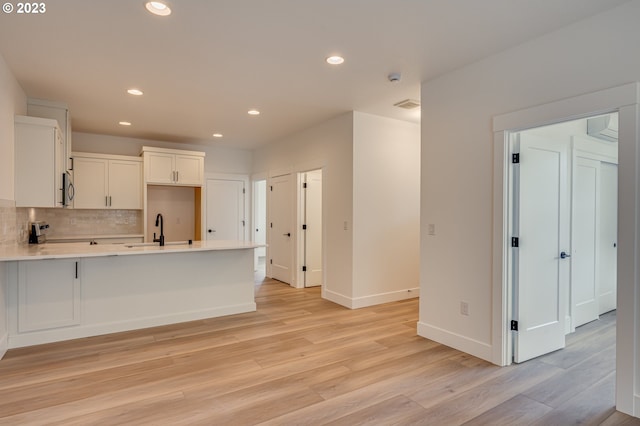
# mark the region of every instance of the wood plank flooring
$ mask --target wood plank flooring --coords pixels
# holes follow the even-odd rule
[[[502,368],[417,336],[418,303],[416,299],[351,311],[320,298],[320,288],[296,289],[269,279],[256,283],[258,312],[12,350],[0,362],[0,424],[5,425],[255,425],[542,425],[640,425],[639,421],[614,410],[615,358],[615,313],[608,314],[568,336],[566,349],[522,364]]]

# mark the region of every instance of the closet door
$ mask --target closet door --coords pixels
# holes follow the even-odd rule
[[[602,314],[616,309],[617,285],[617,202],[618,168],[616,164],[602,162],[601,166],[600,193],[600,228],[598,252],[599,256],[598,287],[598,313]]]
[[[572,327],[577,327],[598,318],[597,276],[599,217],[599,189],[600,161],[578,157],[574,168],[572,224],[572,244],[571,283]]]

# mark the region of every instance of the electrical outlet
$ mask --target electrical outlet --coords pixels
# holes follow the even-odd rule
[[[469,306],[468,302],[462,301],[460,303],[460,311],[461,315],[468,316],[469,316]]]
[[[435,224],[428,224],[427,227],[427,232],[429,236],[434,236],[436,235]]]

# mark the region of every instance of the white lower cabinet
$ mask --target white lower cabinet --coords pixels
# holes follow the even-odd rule
[[[23,261],[17,262],[17,332],[21,333],[80,325],[80,296],[79,259],[57,259],[55,260],[45,260]]]
[[[142,194],[142,160],[136,157],[112,156],[97,154],[74,153],[73,159],[74,167],[74,179],[75,191],[74,208],[87,209],[143,209]]]

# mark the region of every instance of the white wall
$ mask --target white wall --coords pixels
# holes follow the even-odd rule
[[[419,329],[422,336],[435,336],[487,359],[496,341],[492,333],[492,218],[502,212],[492,210],[493,137],[491,124],[493,116],[640,80],[640,55],[636,54],[640,38],[640,0],[634,0],[614,9],[430,81],[423,82],[421,97],[422,101],[421,296]],[[469,301],[470,316],[466,317],[459,315],[460,300]],[[427,224],[436,224],[436,236],[427,236]]]
[[[254,172],[268,175],[274,171],[289,170],[293,173],[323,168],[323,200],[325,256],[325,283],[323,297],[348,307],[354,308],[417,296],[419,276],[419,125],[358,112],[345,114],[256,151],[254,155]]]
[[[250,174],[252,167],[252,151],[221,147],[212,142],[212,146],[176,143],[94,134],[73,132],[72,137],[72,151],[122,155],[139,156],[142,146],[150,146],[164,148],[206,152],[204,168],[205,173],[217,173]]]
[[[26,95],[18,83],[2,56],[0,54],[0,200],[14,200],[14,115],[26,115]]]
[[[354,112],[353,181],[353,308],[418,296],[419,278],[420,176],[420,128],[418,124],[367,114]]]
[[[353,149],[352,145],[353,131],[353,113],[346,113],[255,151],[253,159],[254,173],[267,175],[271,172],[279,170],[290,170],[294,173],[323,168],[323,204],[325,255],[325,285],[322,290],[324,296],[339,303],[344,303],[343,298],[350,300],[352,296],[352,224]],[[349,228],[345,231],[343,225],[346,220]]]
[[[26,96],[1,55],[0,56],[0,233],[4,234],[7,232],[16,233],[16,223],[4,223],[10,220],[15,221],[14,182],[14,115],[26,115]],[[8,346],[7,342],[8,332],[6,305],[7,285],[6,268],[4,262],[0,262],[0,359],[4,355]],[[0,235],[0,241],[15,241],[15,236]]]

